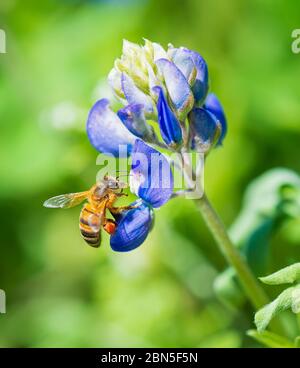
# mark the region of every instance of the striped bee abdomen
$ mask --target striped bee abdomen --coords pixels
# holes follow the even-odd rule
[[[94,208],[88,203],[84,205],[84,206],[80,214],[80,221],[79,225],[81,233],[83,238],[90,246],[95,247],[99,247],[100,243],[100,238],[101,234],[100,231],[102,219],[97,209]]]

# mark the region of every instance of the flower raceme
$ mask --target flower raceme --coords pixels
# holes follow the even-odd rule
[[[108,81],[117,97],[124,106],[117,113],[113,112],[107,99],[99,100],[91,109],[87,123],[87,134],[92,145],[100,152],[118,157],[122,145],[127,147],[126,153],[132,157],[130,188],[140,199],[133,204],[134,208],[123,213],[116,218],[117,230],[111,237],[111,247],[118,251],[129,251],[139,246],[146,238],[151,228],[153,220],[153,209],[161,206],[169,200],[173,191],[173,177],[169,162],[165,156],[155,148],[160,148],[180,154],[191,150],[207,155],[213,147],[222,144],[227,128],[226,118],[222,107],[217,97],[209,91],[208,67],[205,61],[199,54],[184,47],[176,48],[169,44],[167,51],[159,44],[145,40],[145,44],[141,46],[125,40],[123,44],[123,52],[121,58],[116,60],[113,68],[108,76]]]

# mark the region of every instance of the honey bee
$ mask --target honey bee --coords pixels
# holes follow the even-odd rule
[[[117,178],[105,175],[101,181],[94,185],[87,191],[76,193],[65,194],[53,197],[45,201],[43,205],[48,208],[70,208],[78,205],[85,200],[87,200],[81,211],[79,221],[79,227],[83,238],[91,247],[99,247],[101,242],[101,228],[111,235],[115,232],[117,225],[115,221],[106,217],[106,210],[109,210],[112,215],[115,216],[127,210],[134,208],[134,206],[123,206],[115,207],[113,203],[120,197],[128,195],[123,193],[123,189],[127,188],[127,184],[121,181]]]

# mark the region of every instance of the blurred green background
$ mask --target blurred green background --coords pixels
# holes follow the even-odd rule
[[[223,147],[214,151],[206,164],[206,191],[229,228],[241,209],[243,194],[249,182],[267,170],[279,166],[290,168],[300,173],[299,141],[300,137],[300,56],[291,52],[291,30],[300,27],[300,6],[298,0],[238,0],[184,1],[168,0],[116,1],[0,0],[0,27],[7,33],[7,54],[0,54],[0,100],[1,144],[0,211],[1,227],[0,286],[7,293],[7,314],[0,316],[0,347],[7,347],[229,347],[254,346],[254,342],[246,337],[245,331],[252,327],[253,312],[247,303],[242,302],[238,310],[222,303],[214,293],[213,284],[216,277],[226,266],[193,203],[182,199],[172,201],[156,213],[156,224],[147,241],[137,250],[127,254],[112,253],[106,236],[101,249],[88,248],[80,236],[78,226],[79,207],[64,211],[44,209],[41,204],[48,197],[62,193],[85,190],[95,182],[97,152],[91,147],[85,135],[85,121],[89,109],[96,100],[111,95],[105,83],[105,77],[120,54],[123,38],[140,43],[143,37],[166,45],[185,46],[199,51],[208,62],[212,89],[222,99],[229,125],[229,131]],[[283,226],[272,235],[269,252],[271,260],[266,274],[300,259],[300,220],[295,219]]]

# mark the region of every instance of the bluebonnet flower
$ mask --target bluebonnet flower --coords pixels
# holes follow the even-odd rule
[[[221,125],[221,132],[218,143],[219,145],[223,143],[222,142],[226,134],[227,130],[227,124],[225,114],[222,106],[216,95],[212,93],[209,93],[207,97],[204,106],[204,108],[210,112],[217,118]]]
[[[176,148],[176,145],[182,143],[182,130],[179,122],[176,116],[172,110],[169,106],[163,91],[161,87],[157,86],[152,89],[157,93],[158,97],[157,105],[158,113],[158,121],[160,128],[161,135],[164,141],[169,145]]]
[[[218,142],[221,134],[222,128],[221,124],[214,114],[208,110],[204,108],[194,108],[190,113],[189,117],[190,125],[190,138],[191,148],[196,150],[205,152],[209,150],[210,146]]]
[[[119,150],[120,146],[127,146],[129,153],[130,153],[136,138],[122,123],[117,114],[112,111],[109,106],[109,101],[106,99],[101,99],[93,106],[89,114],[87,124],[87,135],[92,145],[100,152],[107,154],[111,154],[117,157],[119,154]]]
[[[214,146],[222,144],[227,130],[226,118],[222,107],[217,97],[209,92],[209,80],[207,64],[201,55],[184,47],[176,48],[169,44],[167,51],[159,44],[145,40],[145,44],[141,46],[124,40],[122,57],[116,60],[113,68],[108,76],[108,81],[117,97],[124,106],[116,113],[110,109],[108,100],[102,99],[93,106],[87,122],[87,134],[92,145],[99,151],[109,155],[118,156],[120,146],[127,146],[127,155],[132,155],[133,165],[131,171],[131,189],[140,199],[134,204],[135,208],[123,213],[116,218],[118,224],[116,232],[111,238],[111,245],[114,250],[123,251],[134,249],[142,243],[151,229],[153,218],[153,209],[161,206],[171,197],[173,189],[173,178],[167,184],[164,178],[172,177],[171,169],[165,157],[152,146],[161,147],[180,153],[191,150],[208,154]],[[136,167],[135,162],[140,153],[149,158],[156,155],[161,163],[156,167],[142,163]],[[161,177],[160,166],[166,167]]]
[[[130,184],[131,190],[141,199],[131,204],[134,208],[122,213],[116,217],[117,225],[116,232],[111,236],[110,243],[113,250],[122,252],[132,250],[139,246],[146,238],[152,227],[154,217],[153,208],[159,208],[169,200],[173,191],[173,178],[171,169],[168,162],[162,154],[138,139],[135,144],[132,154],[132,163]]]
[[[147,123],[145,116],[144,108],[144,104],[131,104],[118,111],[117,114],[123,123],[131,133],[133,133],[135,136],[150,142],[156,142],[157,140],[153,127]]]

